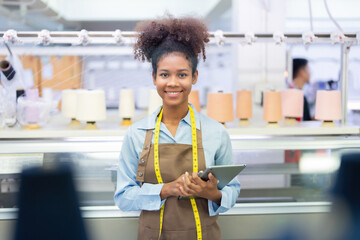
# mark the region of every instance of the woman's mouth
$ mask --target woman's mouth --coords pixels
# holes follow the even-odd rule
[[[183,91],[165,91],[166,95],[170,97],[176,97],[180,95]]]

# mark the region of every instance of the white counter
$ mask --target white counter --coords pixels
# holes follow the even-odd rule
[[[240,215],[273,214],[281,214],[304,213],[323,213],[330,212],[331,204],[330,202],[299,202],[295,203],[239,203],[235,204],[235,206],[225,213],[219,215]],[[135,217],[139,217],[141,211],[136,211],[124,212],[119,209],[115,206],[101,206],[97,207],[81,207],[82,214],[84,218],[120,218]],[[16,219],[18,209],[8,209],[0,209],[0,220],[11,219]]]

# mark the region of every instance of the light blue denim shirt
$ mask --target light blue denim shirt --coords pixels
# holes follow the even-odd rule
[[[155,129],[155,126],[160,107],[154,113],[130,126],[124,138],[120,155],[119,166],[117,172],[117,188],[114,197],[114,201],[119,208],[124,211],[147,210],[160,210],[166,199],[161,201],[160,194],[163,184],[155,184],[145,183],[141,185],[136,180],[136,176],[139,157],[142,152],[145,139],[145,134],[148,129]],[[223,125],[204,115],[196,112],[194,107],[192,106],[194,110],[196,123],[196,128],[199,129],[201,124],[202,139],[205,155],[206,167],[217,165],[233,165],[233,157],[231,143],[228,133]],[[159,143],[165,143],[192,144],[190,113],[188,113],[180,122],[174,138],[165,125],[161,122],[160,129]],[[220,206],[209,200],[208,204],[210,216],[225,212],[231,208],[235,203],[240,191],[240,184],[236,178],[221,190],[222,196]],[[152,144],[154,141],[154,133],[152,139]]]

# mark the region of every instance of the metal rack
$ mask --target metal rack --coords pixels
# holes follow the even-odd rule
[[[0,33],[0,43],[10,44],[15,46],[24,45],[36,45],[56,47],[57,46],[63,46],[67,47],[80,45],[85,46],[90,45],[105,46],[119,46],[132,45],[137,35],[137,32],[116,30],[114,31],[88,31],[84,29],[80,31],[50,31],[46,30],[36,31],[16,31],[12,29]],[[255,43],[273,43],[278,45],[285,44],[342,44],[348,47],[360,44],[360,32],[356,33],[344,33],[337,31],[330,33],[314,33],[309,31],[302,33],[284,33],[280,32],[268,33],[257,33],[249,32],[245,33],[229,32],[224,32],[220,30],[213,32],[209,32],[210,39],[210,43],[221,46],[228,43],[238,43],[244,45],[251,45]]]
[[[132,53],[132,49],[126,46],[134,44],[137,33],[132,31],[123,31],[119,30],[111,31],[89,31],[85,30],[77,31],[50,31],[46,30],[38,31],[28,31],[18,32],[14,30],[9,30],[4,32],[0,32],[0,43],[15,45],[37,45],[42,46],[35,52],[33,47],[21,47],[20,51],[15,51],[16,54],[33,54],[37,51],[37,55],[49,55],[55,52],[66,51],[65,49],[70,47],[72,48],[67,50],[68,54],[81,53],[77,55],[85,54],[89,49],[85,49],[84,46],[92,45],[98,48],[91,47],[92,51],[98,55],[127,55]],[[342,44],[341,67],[342,116],[342,125],[346,125],[348,108],[347,104],[348,90],[348,61],[350,48],[351,46],[360,44],[360,33],[343,33],[339,31],[331,33],[314,33],[309,31],[302,33],[283,33],[279,32],[271,33],[254,33],[250,32],[246,33],[224,32],[220,30],[214,32],[209,32],[210,38],[210,44],[216,44],[219,46],[235,43],[245,45],[251,45],[257,43],[273,43],[277,45],[288,44]]]
[[[0,36],[5,43],[20,44],[40,44],[45,45],[68,44],[74,45],[103,44],[131,44],[138,33],[131,31],[122,31],[118,30],[112,31],[89,31],[85,30],[77,31],[50,31],[46,30],[38,31],[24,31],[18,32],[14,30],[9,30],[4,32],[0,32]],[[209,32],[210,38],[210,43],[215,43],[222,46],[225,43],[239,43],[250,44],[258,42],[274,42],[275,44],[290,43],[302,43],[306,44],[317,43],[345,44],[350,45],[360,44],[360,33],[348,33],[344,34],[340,32],[326,33],[321,33],[305,32],[301,34],[299,33],[283,33],[279,32],[271,33],[254,33],[250,32],[246,33],[224,32],[220,30],[214,32]]]

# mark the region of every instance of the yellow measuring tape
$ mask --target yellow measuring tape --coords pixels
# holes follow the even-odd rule
[[[157,120],[155,127],[154,144],[154,164],[156,177],[159,184],[163,183],[163,181],[160,173],[159,160],[159,150],[158,152],[159,145],[159,141],[160,125],[162,117],[163,109],[161,109],[160,113]],[[193,164],[193,172],[198,172],[198,161],[197,144],[197,140],[196,125],[195,118],[193,110],[189,104],[190,117],[191,119],[192,142]],[[197,233],[197,240],[202,240],[202,235],[200,218],[198,209],[194,197],[191,197],[190,200],[194,215]],[[164,210],[165,204],[162,205],[160,212],[160,223],[159,238],[160,240],[162,230]]]

